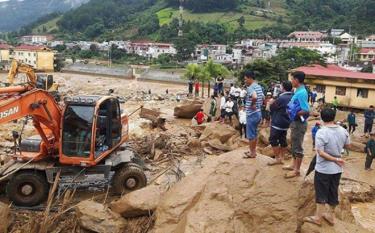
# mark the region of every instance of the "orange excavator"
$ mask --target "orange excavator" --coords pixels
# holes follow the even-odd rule
[[[84,96],[66,97],[63,105],[59,105],[51,94],[47,91],[36,87],[36,79],[32,76],[27,76],[27,81],[21,85],[12,86],[0,88],[0,124],[25,118],[31,119],[37,134],[29,138],[23,139],[21,134],[13,132],[15,144],[13,159],[0,168],[0,185],[4,185],[8,197],[15,205],[28,207],[38,205],[44,202],[47,198],[50,186],[60,173],[60,178],[67,177],[84,177],[90,175],[102,175],[111,185],[114,192],[120,194],[128,192],[144,187],[147,183],[143,163],[126,144],[128,138],[128,116],[121,112],[118,99],[110,96]]]

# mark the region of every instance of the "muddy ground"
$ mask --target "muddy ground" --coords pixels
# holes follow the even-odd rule
[[[81,95],[87,94],[92,95],[106,95],[109,89],[114,89],[114,94],[126,102],[122,104],[122,108],[130,114],[142,105],[148,108],[159,108],[167,120],[168,135],[167,142],[169,142],[167,151],[162,151],[163,157],[155,161],[147,154],[149,150],[148,145],[164,132],[160,129],[151,129],[147,120],[139,118],[139,114],[135,114],[130,117],[130,142],[146,161],[149,168],[147,174],[149,181],[166,186],[170,186],[187,174],[192,173],[194,169],[199,169],[203,160],[215,157],[219,152],[214,151],[211,155],[201,150],[192,150],[186,147],[187,139],[197,137],[197,132],[190,127],[190,121],[173,118],[173,109],[177,104],[176,95],[186,96],[187,87],[183,85],[127,80],[118,78],[96,77],[84,75],[60,73],[55,73],[54,78],[60,85],[60,91],[64,96]],[[344,177],[364,182],[375,186],[375,171],[364,171],[365,153],[351,152],[346,159]],[[12,207],[13,222],[10,232],[29,232],[34,221],[43,216],[43,211],[31,211]],[[353,204],[353,212],[358,223],[366,228],[375,232],[375,216],[372,212],[375,208],[375,202]],[[2,159],[6,159],[8,155],[12,153],[12,143],[11,130],[19,131],[22,127],[21,121],[18,122],[0,125],[0,154]],[[66,211],[66,213],[59,215],[52,232],[85,232],[78,227],[73,211]],[[106,189],[93,189],[82,192],[77,192],[69,202],[69,206],[73,206],[81,200],[92,198],[100,202],[108,202],[117,197],[107,196]],[[153,216],[135,219],[128,219],[129,225],[129,232],[147,232],[152,228]],[[302,168],[306,170],[314,154],[312,149],[311,127],[316,121],[310,121],[304,145],[306,154]],[[363,132],[363,116],[359,116],[359,127],[354,137],[360,137]],[[25,129],[25,136],[33,135],[33,128],[29,123]],[[56,206],[52,213],[62,213],[61,206]],[[5,195],[1,194],[1,201],[9,203]],[[0,80],[4,80],[6,75],[0,73]],[[341,112],[340,117],[345,118],[346,113]],[[152,95],[147,94],[150,89]],[[170,94],[165,94],[167,89]]]

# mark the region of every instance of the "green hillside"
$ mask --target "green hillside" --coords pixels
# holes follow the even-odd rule
[[[226,0],[185,0],[185,8],[183,16],[184,23],[183,28],[185,38],[196,43],[225,43],[246,37],[284,37],[293,30],[327,30],[331,28],[342,28],[361,35],[375,33],[375,25],[371,19],[375,17],[375,0],[369,0]],[[32,25],[33,32],[53,32],[58,38],[67,39],[97,40],[130,39],[150,39],[158,41],[173,41],[177,36],[179,12],[177,0],[91,0],[91,1],[75,9],[37,25]]]

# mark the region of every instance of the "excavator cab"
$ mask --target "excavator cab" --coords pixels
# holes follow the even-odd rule
[[[117,98],[111,97],[87,96],[79,96],[66,99],[66,107],[63,114],[62,127],[62,131],[60,157],[60,163],[65,164],[78,165],[86,167],[96,165],[111,152],[121,144],[123,143],[122,132],[122,123],[119,102]]]

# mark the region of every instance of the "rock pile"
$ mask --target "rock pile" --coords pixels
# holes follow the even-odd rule
[[[206,125],[206,127],[203,132],[199,139],[202,145],[205,146],[209,146],[214,149],[222,151],[231,151],[243,145],[240,139],[239,132],[232,127],[226,124],[222,124],[217,122],[213,123],[211,123]]]

